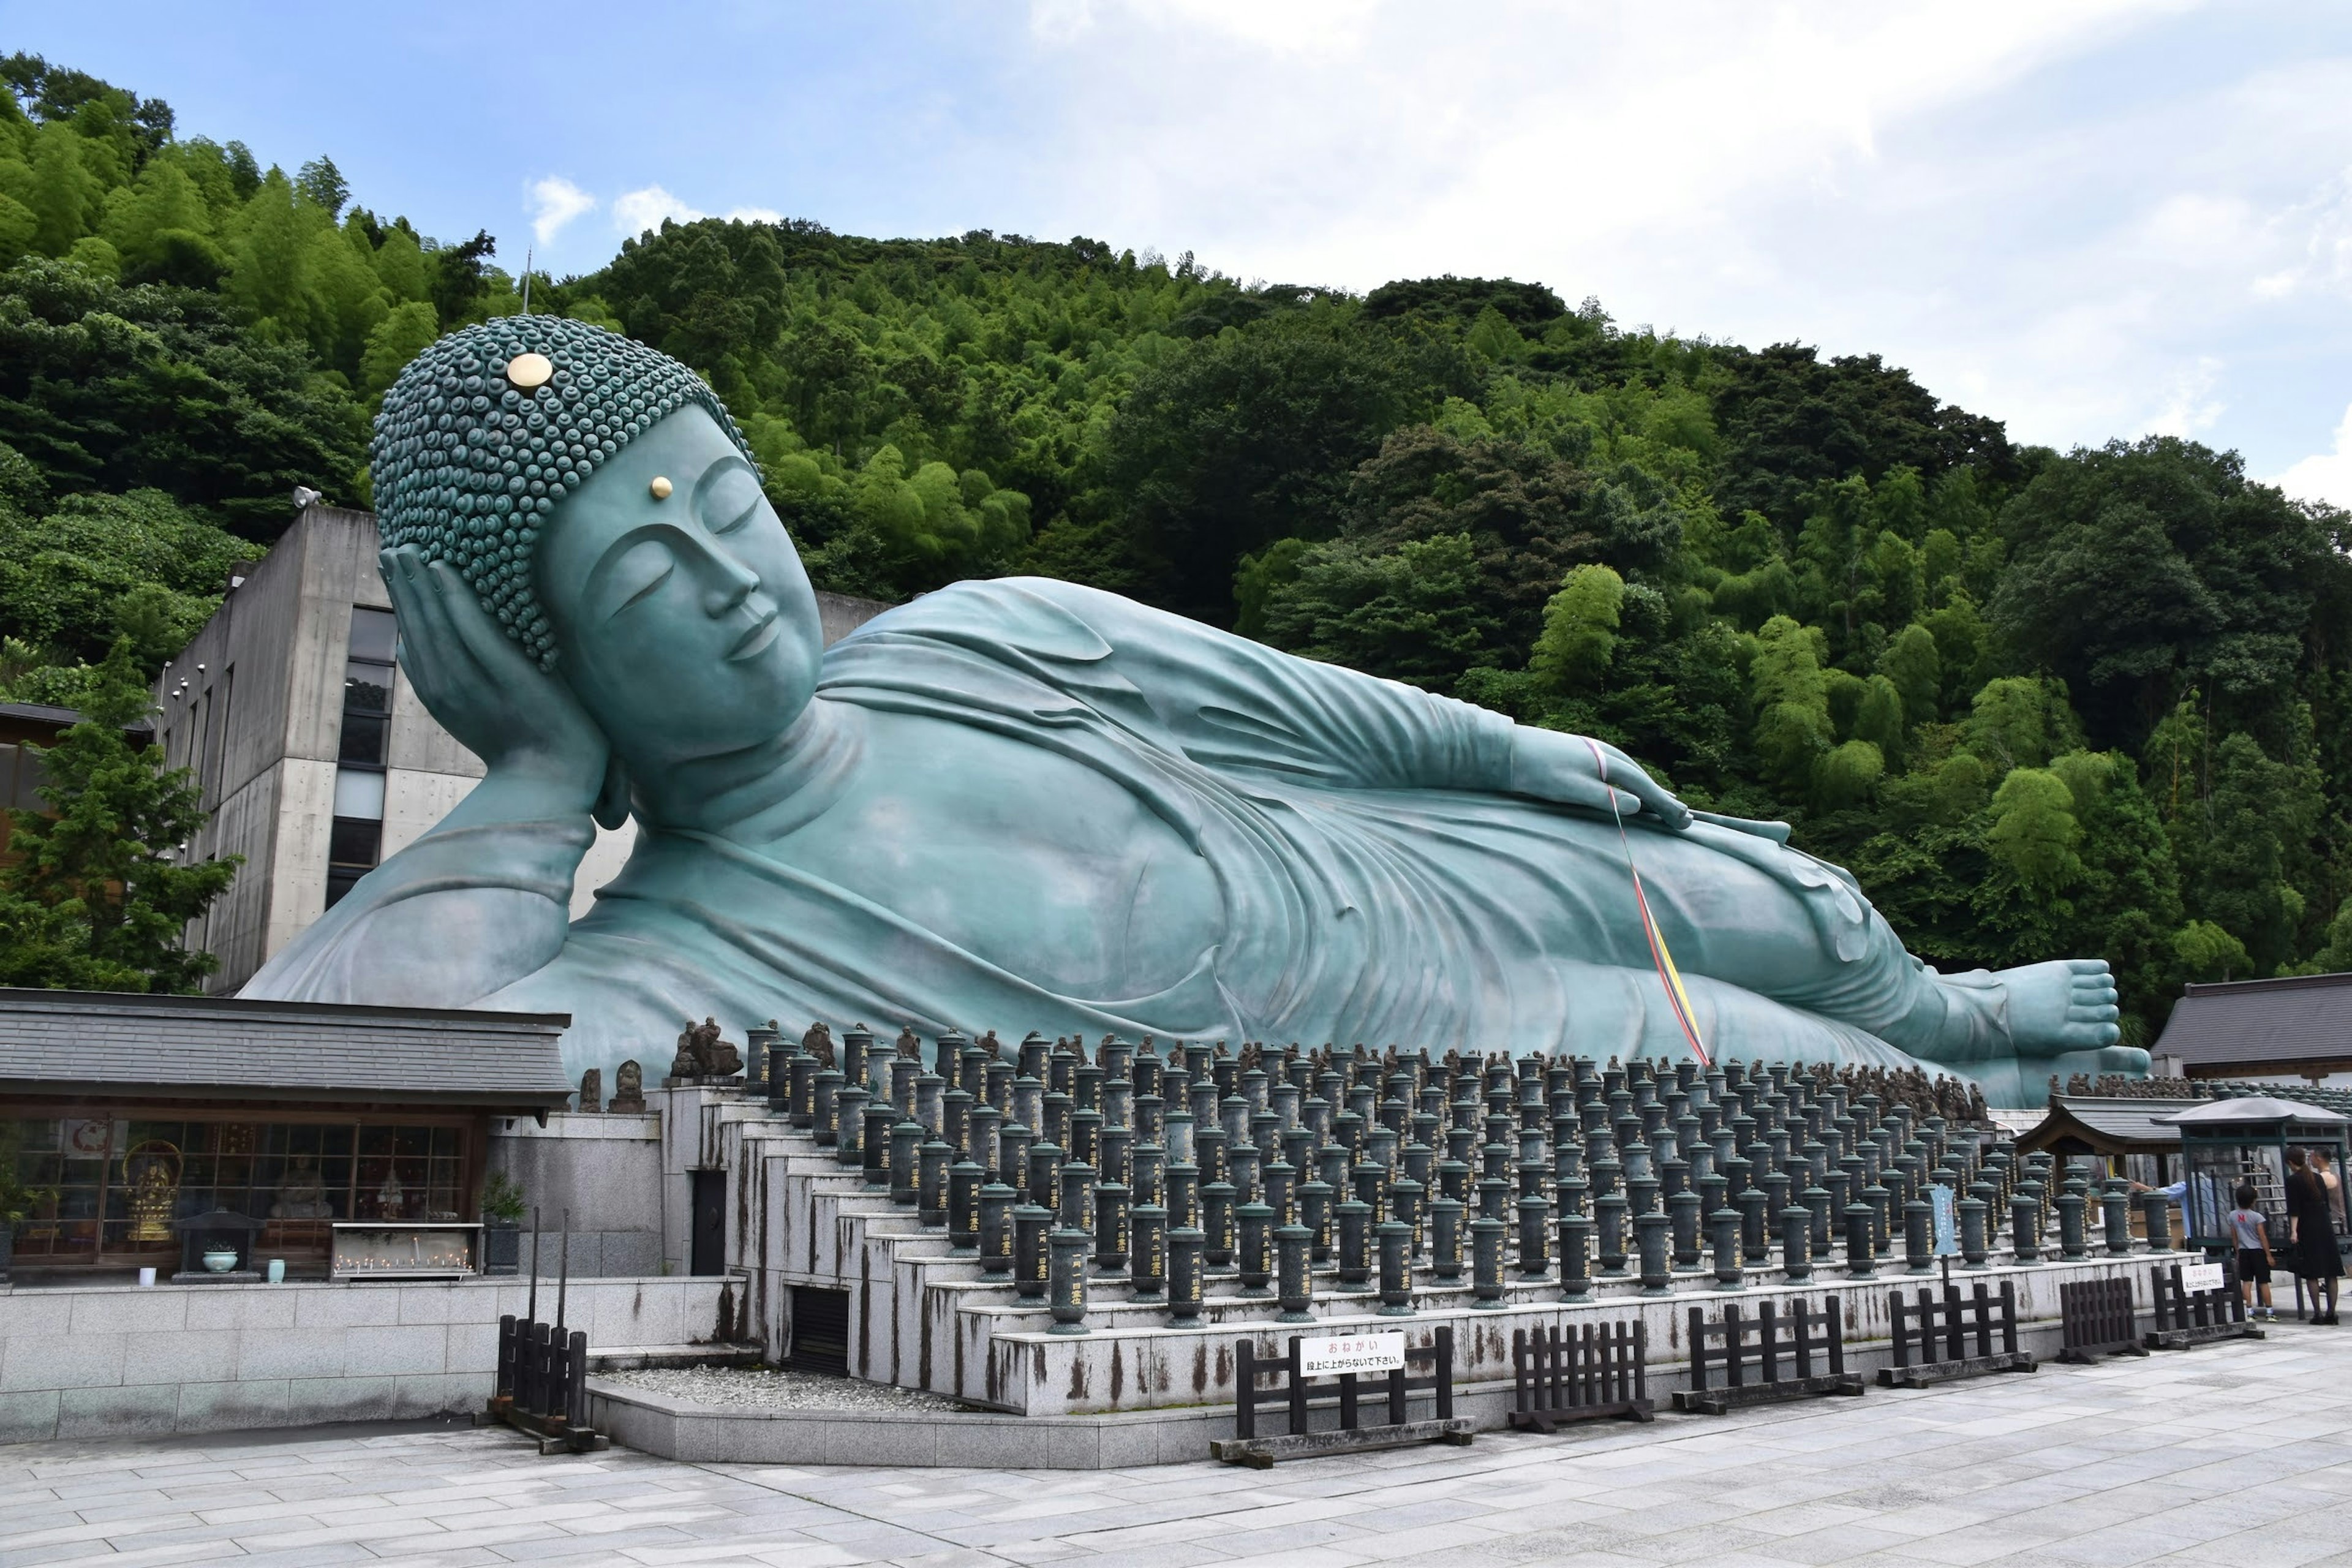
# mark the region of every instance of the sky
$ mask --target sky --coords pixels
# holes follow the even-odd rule
[[[1788,340],[1903,364],[1939,397],[2006,422],[2013,438],[2063,447],[2168,432],[2242,452],[2250,474],[2352,507],[2352,7],[2335,0],[1874,0],[1385,4],[1365,0],[1005,0],[1000,4],[438,4],[373,6],[0,2],[0,48],[33,50],[173,104],[182,133],[244,140],[266,163],[332,156],[362,204],[453,239],[487,226],[506,266],[587,272],[662,216],[787,216],[884,237],[992,230],[1182,254],[1239,278],[1353,289],[1444,272],[1541,280],[1571,303],[1594,295],[1619,322],[1760,345]]]

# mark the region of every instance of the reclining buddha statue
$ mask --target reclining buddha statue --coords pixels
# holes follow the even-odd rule
[[[2116,991],[2103,961],[2054,961],[1994,973],[1941,974],[1912,956],[1845,872],[1788,847],[1785,827],[1694,813],[1615,749],[1261,645],[1099,590],[1034,577],[968,582],[918,597],[824,648],[811,584],[743,437],[712,392],[681,363],[621,336],[562,318],[517,315],[452,332],[411,363],[384,401],[371,454],[403,669],[429,711],[486,763],[487,776],[436,827],[372,872],[248,984],[246,996],[569,1012],[566,1065],[574,1075],[666,1046],[684,1018],[866,1020],[886,1029],[1073,1033],[1661,1057],[1706,1047],[1743,1058],[1930,1065],[1974,1078],[1995,1104],[2032,1096],[2049,1074],[2145,1070],[2146,1054],[2117,1046]],[[629,862],[582,919],[568,918],[573,874],[594,833],[635,818]],[[1654,960],[1653,930],[1681,963],[1686,1003]]]

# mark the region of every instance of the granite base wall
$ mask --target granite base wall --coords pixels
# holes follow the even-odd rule
[[[498,1318],[527,1311],[527,1282],[465,1281],[0,1289],[0,1443],[77,1437],[157,1435],[415,1416],[475,1407],[492,1392]],[[574,1277],[567,1292],[566,1317],[595,1347],[679,1345],[718,1338],[724,1279],[665,1278],[585,1279]],[[541,1286],[541,1316],[553,1317],[553,1288]]]
[[[1234,1406],[1224,1403],[1092,1415],[772,1410],[702,1405],[599,1379],[591,1379],[592,1420],[617,1443],[657,1456],[692,1462],[1081,1470],[1198,1461],[1209,1458],[1211,1442],[1234,1436]],[[1456,1385],[1454,1412],[1481,1432],[1504,1430],[1513,1397],[1510,1383],[1490,1379]],[[1691,1386],[1687,1355],[1654,1346],[1648,1389],[1661,1414],[1672,1413],[1672,1393]],[[1846,1366],[1874,1384],[1863,1398],[1889,1396],[1874,1386],[1876,1372],[1893,1364],[1891,1341],[1877,1339],[1847,1345]],[[2061,1326],[2054,1321],[2020,1323],[2019,1347],[2048,1363],[2063,1346]],[[1187,1336],[1229,1364],[1235,1330],[1207,1329]],[[1324,1394],[1310,1411],[1311,1430],[1337,1427],[1336,1395]],[[1374,1331],[1413,1328],[1414,1320],[1377,1320],[1357,1326]],[[1416,1394],[1410,1413],[1417,1420],[1432,1414],[1433,1397]],[[1282,1413],[1262,1413],[1262,1431],[1286,1430]],[[2003,1373],[1995,1380],[2042,1375],[2036,1373]],[[1328,1331],[1304,1326],[1295,1331],[1310,1335]]]
[[[488,1152],[490,1169],[508,1174],[521,1187],[526,1203],[536,1206],[543,1231],[539,1273],[552,1278],[559,1270],[561,1230],[568,1212],[572,1228],[569,1270],[573,1278],[632,1278],[661,1274],[665,1267],[667,1212],[674,1194],[663,1173],[661,1117],[657,1114],[557,1112],[542,1127],[524,1117],[495,1123]],[[522,1266],[527,1273],[530,1266],[530,1215],[525,1214]],[[683,1272],[683,1260],[667,1256],[673,1272]]]

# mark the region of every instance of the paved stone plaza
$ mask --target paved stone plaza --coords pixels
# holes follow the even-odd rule
[[[1299,1463],[1260,1473],[1201,1464],[1106,1473],[844,1470],[684,1465],[617,1450],[592,1458],[540,1458],[509,1435],[440,1425],[0,1447],[0,1568],[43,1563],[485,1563],[975,1564],[1111,1561],[1123,1568],[1255,1563],[1306,1568],[1355,1564],[1935,1563],[2214,1563],[2250,1568],[2352,1560],[2352,1335],[2288,1323],[2267,1341],[1906,1392],[1760,1409],[1722,1419],[1664,1415],[1650,1428],[1609,1426],[1553,1438],[1484,1434],[1471,1450],[1433,1448]]]

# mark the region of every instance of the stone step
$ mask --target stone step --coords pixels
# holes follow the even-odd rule
[[[709,1342],[684,1344],[592,1349],[589,1353],[589,1371],[593,1373],[698,1367],[740,1367],[759,1365],[764,1357],[759,1345]]]

